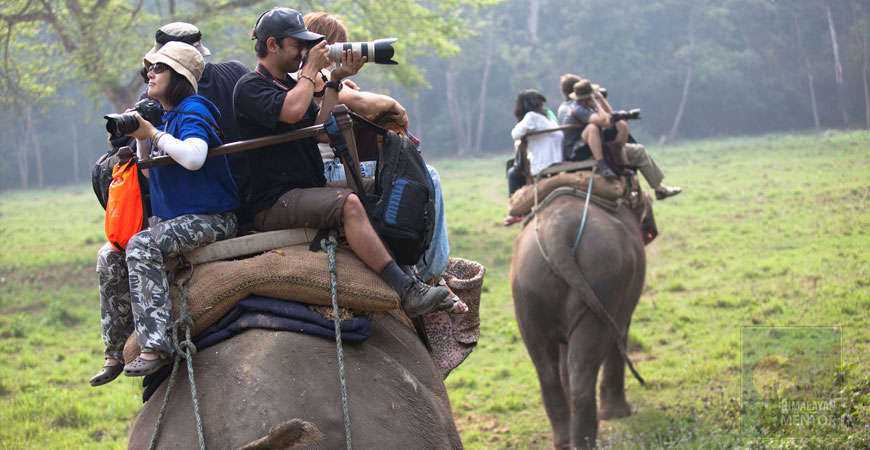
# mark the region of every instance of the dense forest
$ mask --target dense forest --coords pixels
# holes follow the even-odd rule
[[[398,98],[409,111],[413,130],[422,138],[425,154],[436,157],[470,156],[487,152],[509,152],[515,94],[528,87],[543,91],[552,110],[562,101],[557,82],[561,73],[577,73],[606,87],[614,107],[643,109],[642,120],[632,123],[635,136],[651,144],[690,138],[832,128],[870,128],[870,5],[860,0],[654,0],[624,3],[595,0],[454,0],[439,2],[387,0],[304,1],[295,6],[303,12],[326,10],[344,18],[354,41],[397,36],[399,66],[368,66],[357,80],[365,89],[388,93]],[[102,115],[128,106],[143,86],[137,73],[143,56],[153,43],[154,31],[163,23],[182,19],[199,25],[216,61],[236,58],[253,68],[254,56],[248,33],[259,13],[274,4],[256,0],[5,0],[0,6],[0,43],[0,189],[29,188],[85,181],[93,161],[106,149]]]

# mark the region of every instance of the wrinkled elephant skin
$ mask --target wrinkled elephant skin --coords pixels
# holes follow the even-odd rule
[[[623,417],[631,413],[624,392],[625,364],[616,346],[617,336],[613,329],[588,309],[583,300],[583,292],[594,292],[619,326],[626,332],[643,286],[645,270],[645,256],[637,219],[625,206],[612,213],[591,203],[585,230],[575,256],[572,250],[584,205],[582,198],[563,196],[557,198],[523,229],[515,241],[510,278],[519,329],[538,374],[544,405],[553,429],[555,447],[560,448],[582,448],[595,446],[599,419]],[[596,409],[596,382],[602,364],[601,409]],[[536,224],[539,228],[540,242],[550,261],[546,261],[535,238]]]
[[[214,449],[262,448],[265,441],[282,442],[282,447],[296,436],[318,439],[314,444],[293,448],[344,448],[345,439],[334,341],[296,333],[266,330],[250,330],[196,354],[194,364],[207,448]],[[446,449],[463,447],[453,420],[445,388],[426,350],[414,332],[390,315],[376,315],[372,338],[361,344],[344,343],[344,356],[348,384],[353,446],[360,449],[395,449],[418,448]],[[198,449],[187,374],[182,365],[161,426],[158,449]],[[164,382],[143,408],[130,429],[129,449],[147,448],[168,382]]]

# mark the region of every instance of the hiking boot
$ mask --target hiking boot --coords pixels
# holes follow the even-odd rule
[[[655,189],[656,199],[661,200],[678,195],[682,192],[682,188],[674,186],[673,187],[664,185],[660,185],[659,187]]]
[[[612,179],[618,177],[617,175],[611,168],[604,159],[598,160],[595,167],[595,171],[600,175],[606,178]]]
[[[430,286],[415,280],[401,295],[401,307],[410,318],[414,318],[433,311],[444,311],[453,309],[457,299],[451,293],[446,286]]]

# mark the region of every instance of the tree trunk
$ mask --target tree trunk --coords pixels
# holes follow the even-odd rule
[[[808,81],[808,90],[810,95],[811,107],[814,123],[814,127],[818,130],[821,128],[814,86],[814,81],[808,56],[807,56],[803,47],[801,31],[797,12],[793,12],[793,16],[796,35],[796,39],[799,55],[799,57],[803,62]]]
[[[870,19],[864,17],[862,25],[862,32],[863,36],[862,43],[863,50],[862,54],[863,64],[862,79],[864,90],[865,116],[866,128],[870,130],[870,80],[868,80],[868,74],[870,74],[870,30],[868,30],[868,23]]]
[[[681,98],[671,129],[662,143],[672,141],[676,138],[687,101],[693,76],[694,40],[694,32],[692,12],[690,10],[689,14],[688,27],[689,47],[686,74],[683,86]]]
[[[78,133],[76,125],[71,125],[71,140],[73,164],[73,181],[77,183],[80,179],[80,160],[78,140]]]
[[[20,127],[16,127],[14,134],[14,144],[17,150],[16,155],[17,164],[19,172],[19,180],[21,189],[25,190],[29,188],[29,166],[27,146],[26,138],[23,134]]]
[[[540,0],[529,0],[529,7],[527,21],[527,25],[531,43],[537,43],[538,39],[538,26],[539,20]]]
[[[36,131],[33,125],[32,110],[32,106],[28,105],[25,109],[25,126],[28,139],[31,149],[34,155],[35,166],[37,179],[37,186],[40,188],[44,187],[44,169],[42,149],[37,137]]]
[[[474,152],[478,154],[482,151],[482,139],[485,126],[486,106],[488,98],[487,93],[488,83],[490,76],[493,50],[492,49],[492,30],[489,34],[488,44],[485,51],[486,52],[482,76],[481,77],[481,85],[478,102],[478,117],[475,136]]]
[[[830,4],[826,4],[825,6],[829,30],[831,39],[834,58],[834,76],[837,87],[837,103],[842,116],[843,123],[846,128],[849,124],[848,113],[845,106],[847,95],[845,88],[843,77],[843,71],[840,59],[838,40],[832,15]]]
[[[409,128],[421,141],[425,140],[425,127],[420,126],[420,124],[425,123],[420,106],[421,100],[421,95],[418,93],[413,99],[411,105],[411,115],[409,118]]]
[[[453,64],[449,64],[445,73],[446,80],[445,92],[450,119],[456,140],[457,150],[457,154],[461,156],[466,154],[471,145],[471,141],[467,127],[467,121],[459,99],[456,83],[457,72]]]

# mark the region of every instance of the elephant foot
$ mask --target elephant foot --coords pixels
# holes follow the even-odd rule
[[[632,413],[630,404],[626,400],[614,401],[602,401],[602,405],[597,414],[599,420],[612,420],[630,416]]]

